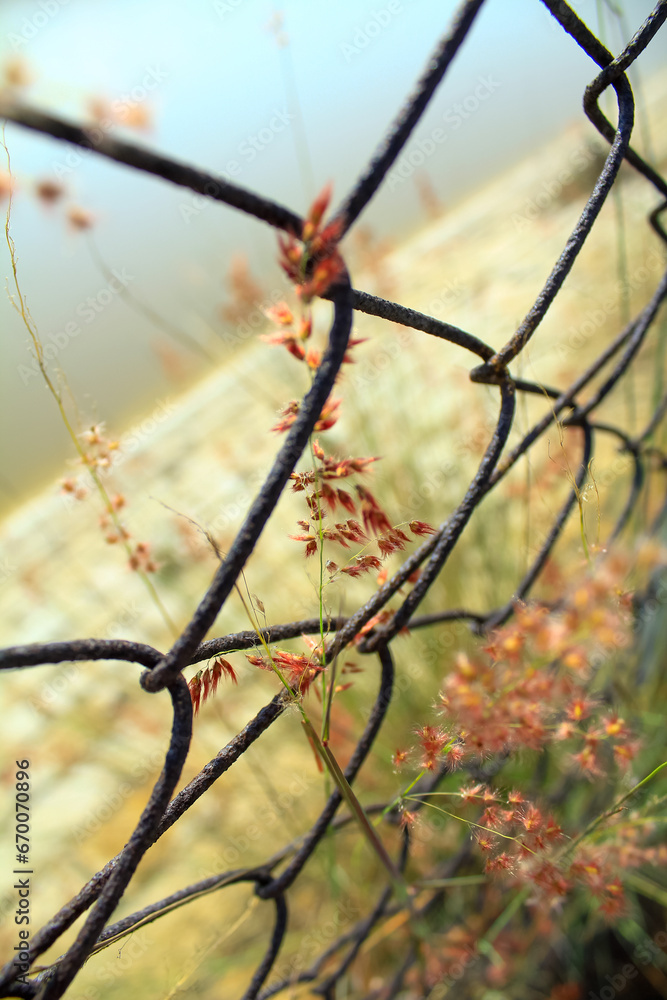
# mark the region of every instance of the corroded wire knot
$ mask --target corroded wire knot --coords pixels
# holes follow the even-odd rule
[[[165,668],[165,660],[161,663],[152,668],[144,670],[140,677],[140,685],[147,693],[157,693],[166,688],[172,678],[169,673]]]
[[[492,358],[486,362],[473,368],[469,374],[470,380],[475,383],[499,385],[504,384],[508,377],[507,368],[503,365],[494,364],[494,359]]]

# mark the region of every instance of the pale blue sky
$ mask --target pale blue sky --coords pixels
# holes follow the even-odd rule
[[[120,101],[144,96],[155,121],[148,135],[120,129],[116,133],[215,172],[234,170],[233,180],[304,212],[315,188],[331,180],[338,200],[362,169],[416,80],[457,5],[451,0],[380,0],[376,2],[284,0],[280,5],[289,46],[280,48],[269,26],[277,6],[268,0],[131,0],[3,0],[0,9],[0,62],[20,52],[36,74],[28,96],[33,103],[80,122],[91,96]],[[71,200],[95,213],[95,240],[108,263],[129,278],[129,288],[182,328],[209,344],[217,306],[224,300],[224,276],[234,251],[247,253],[259,278],[276,283],[275,236],[264,226],[216,203],[198,207],[188,192],[48,139],[7,125],[6,138],[18,184],[12,219],[22,285],[45,343],[75,321],[81,330],[57,356],[79,401],[91,419],[98,415],[117,428],[174,391],[153,352],[156,330],[107,291],[83,237],[66,231],[60,206],[47,213],[29,192],[36,178],[61,177]],[[596,71],[537,0],[489,0],[409,147],[427,150],[434,129],[445,135],[423,166],[445,204],[508,165],[568,121],[581,119],[581,93]],[[58,474],[70,449],[39,379],[24,370],[30,363],[23,330],[4,296],[0,300],[4,363],[0,377],[4,425],[0,453],[7,502]],[[424,219],[412,178],[395,174],[363,217],[379,233],[399,237]],[[654,5],[648,0],[625,0],[626,21],[633,32]],[[583,18],[597,31],[597,3],[586,0],[573,4]],[[647,70],[664,62],[665,44],[659,35],[645,61]],[[606,41],[616,51],[621,43],[610,22]],[[86,301],[104,305],[91,320]],[[9,272],[7,251],[2,249],[3,276]]]

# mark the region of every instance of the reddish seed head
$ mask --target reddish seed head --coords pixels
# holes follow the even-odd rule
[[[47,178],[41,180],[36,183],[35,190],[38,198],[44,203],[49,205],[54,203],[64,195],[65,191],[64,187],[56,181]]]
[[[238,685],[238,680],[235,672],[229,661],[223,658],[219,658],[214,663],[212,667],[213,689],[214,693],[216,689],[219,681],[223,675],[229,678],[234,684]]]
[[[67,212],[67,218],[70,225],[73,229],[82,231],[92,228],[94,220],[93,214],[84,209],[77,206],[71,206]]]
[[[587,718],[591,715],[592,702],[583,696],[579,696],[572,701],[568,706],[566,712],[569,719],[576,722]]]
[[[274,306],[264,310],[265,315],[273,322],[283,325],[289,326],[294,323],[294,317],[288,305],[284,302],[279,302]]]
[[[435,533],[435,529],[425,521],[414,520],[409,522],[409,527],[412,533],[418,536],[433,534]]]
[[[496,845],[496,841],[493,835],[479,830],[476,834],[477,845],[483,852],[488,853],[494,850]]]
[[[195,715],[198,714],[200,705],[202,684],[201,679],[201,670],[191,680],[188,685]]]

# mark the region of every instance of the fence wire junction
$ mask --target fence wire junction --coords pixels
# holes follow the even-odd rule
[[[33,936],[29,955],[33,963],[83,914],[90,911],[74,942],[60,959],[25,982],[17,981],[13,957],[0,973],[1,995],[54,1000],[65,993],[89,955],[185,902],[234,884],[247,883],[274,913],[274,926],[263,956],[245,992],[243,1000],[265,999],[302,982],[316,993],[330,1000],[381,918],[399,905],[388,886],[364,915],[324,950],[309,967],[266,986],[288,929],[288,893],[328,832],[347,820],[335,817],[344,799],[334,791],[313,827],[258,866],[223,872],[186,887],[115,923],[109,921],[144,855],[288,708],[290,696],[279,693],[174,797],[189,750],[192,731],[192,704],[183,669],[220,654],[256,648],[259,636],[253,630],[206,640],[308,443],[340,369],[348,345],[354,312],[360,311],[458,345],[478,358],[470,380],[498,390],[497,422],[477,470],[459,504],[370,599],[350,615],[327,621],[326,661],[328,665],[395,596],[418,568],[422,573],[390,618],[367,634],[357,649],[378,659],[380,678],[376,701],[344,774],[351,785],[371,750],[392,698],[395,674],[391,643],[406,625],[412,630],[439,622],[462,620],[483,634],[509,620],[516,601],[528,598],[571,514],[586,478],[598,434],[611,434],[632,458],[634,473],[627,500],[609,541],[621,534],[634,511],[647,476],[665,474],[667,457],[650,443],[652,435],[667,411],[667,395],[663,396],[644,430],[633,438],[622,427],[596,421],[596,411],[626,375],[650,331],[667,292],[667,270],[646,305],[568,387],[549,387],[512,376],[509,369],[535,334],[559,292],[614,185],[623,160],[632,166],[661,197],[648,220],[655,234],[667,245],[661,215],[667,207],[667,181],[630,146],[635,104],[626,73],[667,20],[667,0],[661,0],[623,51],[614,58],[563,0],[541,0],[566,33],[601,69],[584,93],[584,111],[610,148],[585,208],[535,302],[508,342],[497,351],[476,335],[406,307],[353,288],[347,273],[326,294],[335,307],[327,349],[297,416],[234,541],[186,627],[166,654],[146,644],[114,639],[79,639],[6,648],[0,652],[2,669],[21,669],[69,661],[124,660],[143,666],[140,685],[148,693],[170,692],[174,722],[162,772],[127,845],[97,873]],[[464,608],[443,608],[440,613],[418,616],[420,606],[481,502],[556,421],[581,428],[584,443],[575,484],[554,521],[538,555],[505,604],[482,613]],[[300,236],[304,219],[284,206],[192,167],[103,134],[93,143],[87,130],[37,110],[2,100],[0,117],[189,189],[252,216],[277,229]],[[401,153],[484,5],[484,0],[465,0],[378,150],[336,213],[343,234],[354,226]],[[505,450],[514,423],[517,392],[547,397],[544,415],[510,451]],[[321,631],[319,618],[266,627],[262,638],[271,643]],[[398,959],[394,978],[382,997],[396,997],[417,954],[410,949]],[[618,124],[614,128],[599,108],[599,97],[611,86],[618,105]],[[405,830],[396,866],[403,871],[411,852],[410,834]],[[461,853],[435,873],[439,879],[454,876],[465,856]],[[584,403],[581,394],[604,371],[607,376]],[[421,913],[435,907],[444,890],[435,888]],[[423,787],[434,790],[444,774],[436,772]],[[656,532],[667,516],[666,500],[653,527]],[[481,772],[488,775],[503,767],[500,759]]]

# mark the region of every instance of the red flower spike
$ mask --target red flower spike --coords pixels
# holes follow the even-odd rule
[[[344,490],[338,489],[336,493],[338,501],[347,511],[353,514],[356,512],[354,501],[350,494]]]
[[[362,638],[374,629],[377,625],[386,623],[392,616],[393,612],[388,609],[384,609],[373,617],[359,630],[354,639],[355,644],[359,644],[364,639]]]
[[[304,304],[309,304],[313,297],[320,296],[327,291],[340,275],[344,273],[345,267],[342,259],[338,253],[334,252],[331,256],[325,258],[315,265],[312,277],[309,281],[296,286],[296,293]]]
[[[594,748],[587,746],[580,752],[573,755],[573,760],[579,767],[585,775],[591,779],[599,776],[603,773],[599,765]]]
[[[556,822],[553,816],[550,814],[545,822],[544,829],[544,835],[548,841],[560,841],[564,836],[562,829]]]
[[[301,280],[301,265],[303,253],[302,248],[298,246],[294,236],[290,234],[287,238],[279,234],[278,241],[280,250],[279,257],[279,263],[291,281],[295,283]]]
[[[450,749],[446,751],[449,768],[453,770],[459,767],[463,762],[465,755],[464,747],[459,743],[455,743]]]
[[[354,347],[362,343],[366,342],[369,338],[354,338],[349,340],[346,351],[343,358],[343,363],[351,364],[355,363],[354,359],[350,356],[350,350]]]
[[[534,871],[530,875],[531,881],[550,896],[556,898],[566,895],[570,888],[570,885],[562,873],[556,866],[549,862],[545,861]]]
[[[301,341],[291,329],[276,330],[273,333],[260,335],[260,340],[272,346],[283,346],[299,360],[303,360],[305,356],[305,349]]]
[[[329,181],[324,187],[312,204],[303,227],[302,236],[303,241],[307,242],[311,240],[317,231],[331,199],[333,187]]]
[[[203,672],[201,679],[202,683],[202,695],[201,700],[202,704],[206,702],[210,693],[211,693],[212,682],[211,672],[208,667]]]
[[[528,833],[533,832],[537,829],[541,828],[543,824],[543,818],[539,810],[534,805],[528,805],[521,816],[519,816],[519,820]]]
[[[262,669],[270,669],[270,663],[263,657],[258,656],[254,654],[246,654],[246,659],[253,665],[258,667]]]
[[[304,359],[309,368],[314,371],[321,365],[321,352],[315,349],[310,349],[305,355]]]
[[[607,735],[616,738],[629,736],[629,730],[623,719],[619,717],[615,712],[613,715],[602,718],[603,729]]]
[[[485,866],[485,871],[489,874],[494,874],[501,875],[511,873],[515,867],[515,859],[505,852],[504,851],[492,858],[489,858]],[[478,846],[480,846],[478,840]]]
[[[336,252],[336,245],[341,237],[343,224],[341,219],[336,219],[329,223],[318,233],[313,238],[310,242],[309,247],[311,255],[319,259],[330,256]]]
[[[309,534],[302,534],[298,535],[289,535],[288,537],[292,540],[306,543],[306,546],[304,554],[307,557],[314,555],[317,551],[317,539]]]
[[[478,784],[466,787],[462,787],[458,793],[464,805],[473,803],[480,799],[484,788],[483,784]]]
[[[398,532],[391,530],[377,538],[378,547],[383,557],[387,556],[395,551],[403,549],[405,544],[402,532]]]
[[[354,578],[361,576],[364,573],[369,572],[373,569],[377,569],[381,565],[380,561],[377,557],[371,555],[357,556],[355,564],[344,568],[340,571]]]
[[[289,326],[294,323],[294,317],[288,305],[284,302],[279,302],[276,305],[263,310],[266,317],[270,320],[280,325]]]
[[[299,404],[297,400],[292,400],[279,412],[283,419],[271,428],[274,432],[285,432],[292,426],[295,421],[299,411]]]
[[[636,756],[640,748],[640,741],[636,740],[625,743],[618,744],[613,747],[613,754],[616,764],[623,769],[627,768]]]
[[[367,537],[356,520],[349,518],[346,522],[335,525],[343,537],[356,543],[363,544],[367,539]]]
[[[488,834],[479,830],[476,834],[476,839],[477,845],[483,852],[490,852],[496,847],[496,842],[492,834]]]
[[[408,811],[406,808],[401,809],[400,826],[403,829],[410,828],[414,825],[418,818],[418,814],[414,811]]]
[[[326,483],[322,483],[321,496],[327,504],[332,513],[335,511],[338,500],[336,491]]]
[[[214,663],[211,669],[213,681],[212,692],[215,693],[220,679],[223,675],[229,678],[233,684],[238,685],[238,680],[234,669],[227,659],[219,658]]]
[[[414,520],[409,523],[410,530],[414,535],[420,536],[434,534],[436,529],[435,529],[425,521]]]
[[[201,689],[202,685],[201,680],[201,670],[191,680],[188,685],[195,716],[199,712],[201,697]]]
[[[315,431],[324,431],[332,427],[338,421],[338,410],[342,401],[339,397],[338,399],[330,399],[324,404],[319,418],[314,427]]]
[[[424,725],[415,731],[423,752],[421,763],[422,768],[429,770],[434,770],[439,756],[451,738],[447,732],[441,729],[431,725]]]
[[[308,339],[312,332],[312,317],[310,313],[307,314],[309,315],[301,317],[298,332],[300,338],[304,340]]]
[[[502,825],[502,818],[501,811],[495,806],[489,806],[484,811],[479,822],[484,826],[494,828]]]
[[[593,703],[584,697],[579,696],[572,701],[568,706],[566,711],[567,717],[571,720],[576,722],[587,718],[590,716]]]

